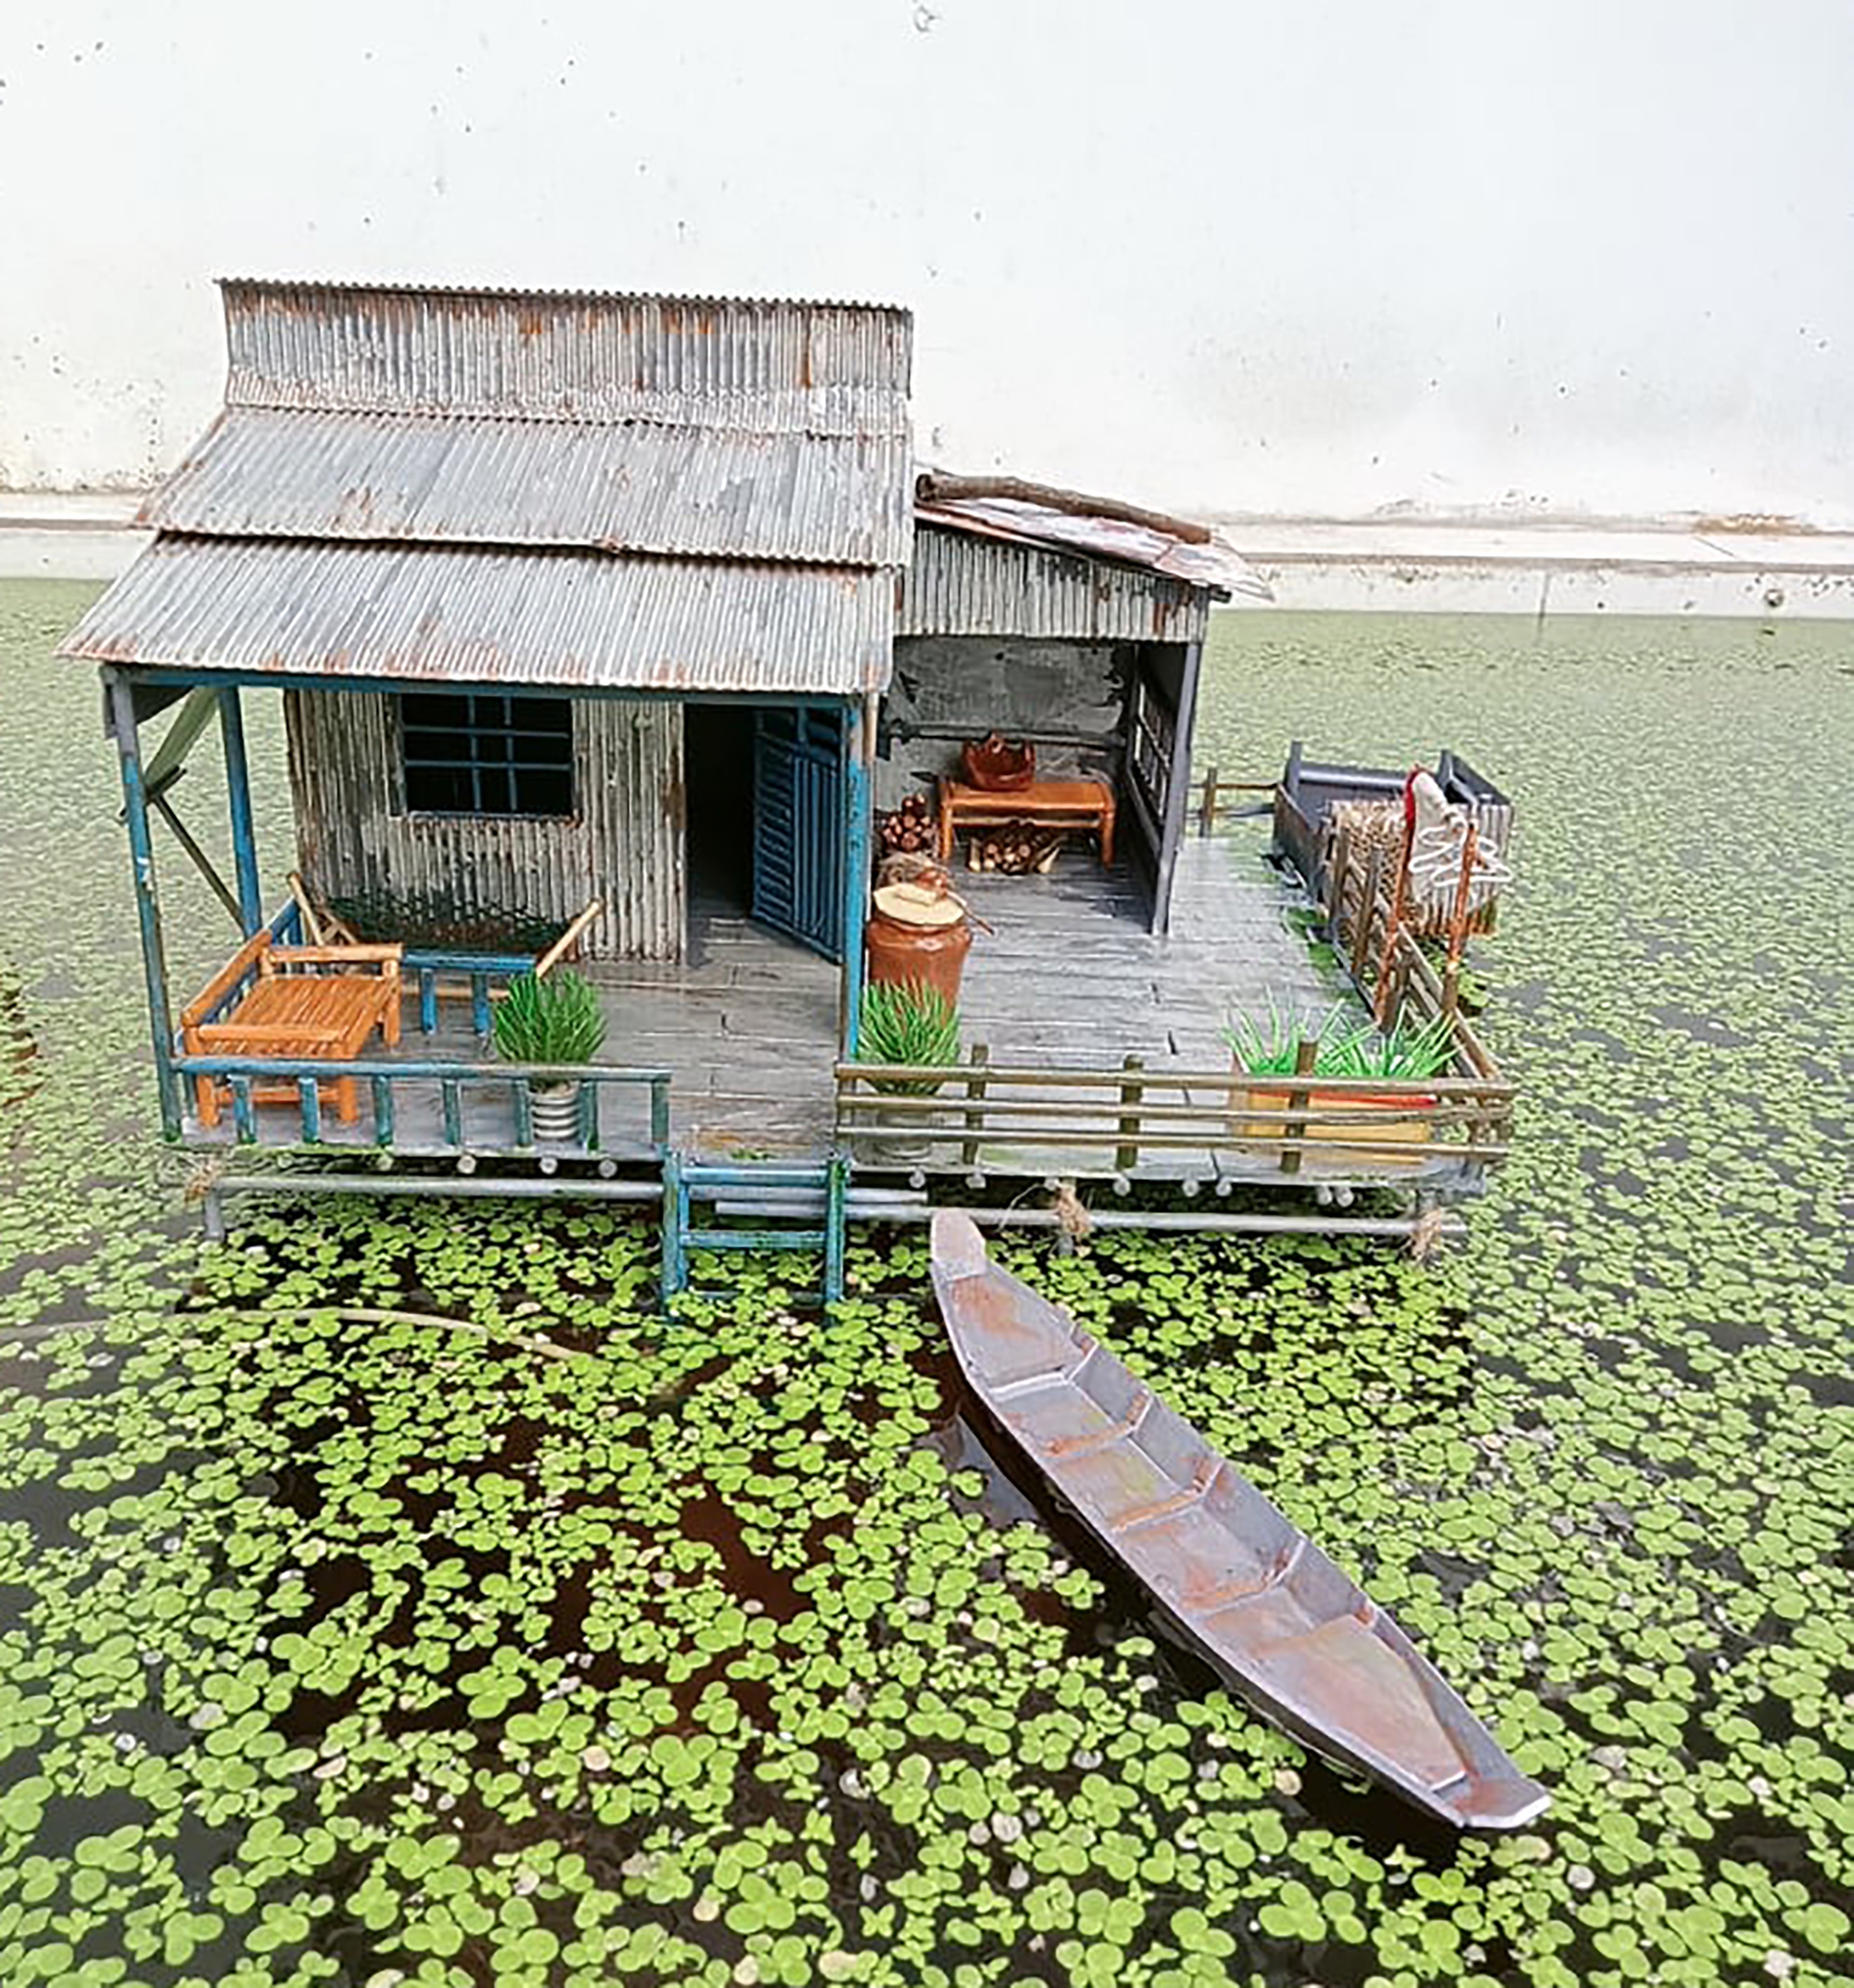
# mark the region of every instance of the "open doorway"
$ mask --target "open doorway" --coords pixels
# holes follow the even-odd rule
[[[684,741],[692,946],[717,918],[750,919],[832,960],[842,956],[844,849],[843,716],[834,706],[741,702],[686,706]]]
[[[689,703],[683,711],[689,905],[692,934],[713,915],[738,917],[747,915],[752,902],[755,705],[744,703]]]

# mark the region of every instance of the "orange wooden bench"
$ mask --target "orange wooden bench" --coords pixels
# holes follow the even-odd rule
[[[1095,778],[1037,781],[1017,791],[980,790],[942,776],[938,782],[938,855],[943,864],[951,857],[959,827],[997,826],[1019,820],[1093,829],[1098,834],[1103,867],[1112,864],[1116,806],[1112,787]]]
[[[248,940],[180,1017],[184,1054],[344,1061],[358,1057],[376,1027],[389,1047],[400,1041],[402,946],[394,944],[279,947],[267,930]],[[230,1089],[225,1081],[202,1074],[196,1078],[196,1103],[202,1126],[216,1127]],[[337,1115],[346,1124],[358,1120],[358,1084],[352,1077],[337,1080],[330,1089]],[[290,1082],[252,1087],[254,1103],[294,1103],[299,1087]],[[208,1019],[254,970],[257,977],[229,1014]]]

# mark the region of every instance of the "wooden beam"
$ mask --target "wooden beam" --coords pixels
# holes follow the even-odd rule
[[[1113,520],[1158,532],[1188,544],[1208,544],[1213,534],[1201,524],[1121,501],[1009,476],[959,476],[923,472],[916,479],[916,501],[924,504],[1002,499],[1076,516]]]

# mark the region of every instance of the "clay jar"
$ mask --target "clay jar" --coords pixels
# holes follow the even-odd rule
[[[923,983],[938,991],[951,1006],[958,1006],[964,961],[971,943],[971,931],[959,899],[908,883],[899,883],[876,890],[866,931],[870,982],[879,984]]]

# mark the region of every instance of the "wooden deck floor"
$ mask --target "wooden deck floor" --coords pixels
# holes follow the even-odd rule
[[[1228,1063],[1220,1031],[1233,1007],[1321,1008],[1332,999],[1284,916],[1296,900],[1260,864],[1262,833],[1187,841],[1180,858],[1170,936],[1149,935],[1145,885],[1124,862],[1107,873],[1081,848],[1067,850],[1049,877],[1009,878],[958,872],[958,886],[994,931],[977,933],[966,969],[962,1007],[967,1045],[984,1043],[995,1064],[1102,1065],[1137,1053],[1152,1065],[1216,1070]],[[821,1156],[830,1144],[840,976],[833,965],[725,908],[701,905],[692,917],[692,956],[685,965],[598,962],[586,969],[604,997],[610,1023],[602,1061],[671,1070],[671,1143],[702,1157]],[[408,1027],[401,1055],[481,1057],[465,1005],[448,1005],[439,1034],[427,1037]],[[484,1085],[466,1098],[473,1142],[512,1144],[505,1086]],[[296,1144],[297,1113],[273,1108],[259,1113],[260,1144]],[[330,1144],[372,1145],[370,1110],[352,1128],[325,1124]],[[395,1144],[409,1146],[419,1107],[414,1095],[400,1106]],[[625,1118],[608,1132],[608,1146],[621,1155],[636,1132]],[[210,1143],[191,1125],[190,1141]]]

